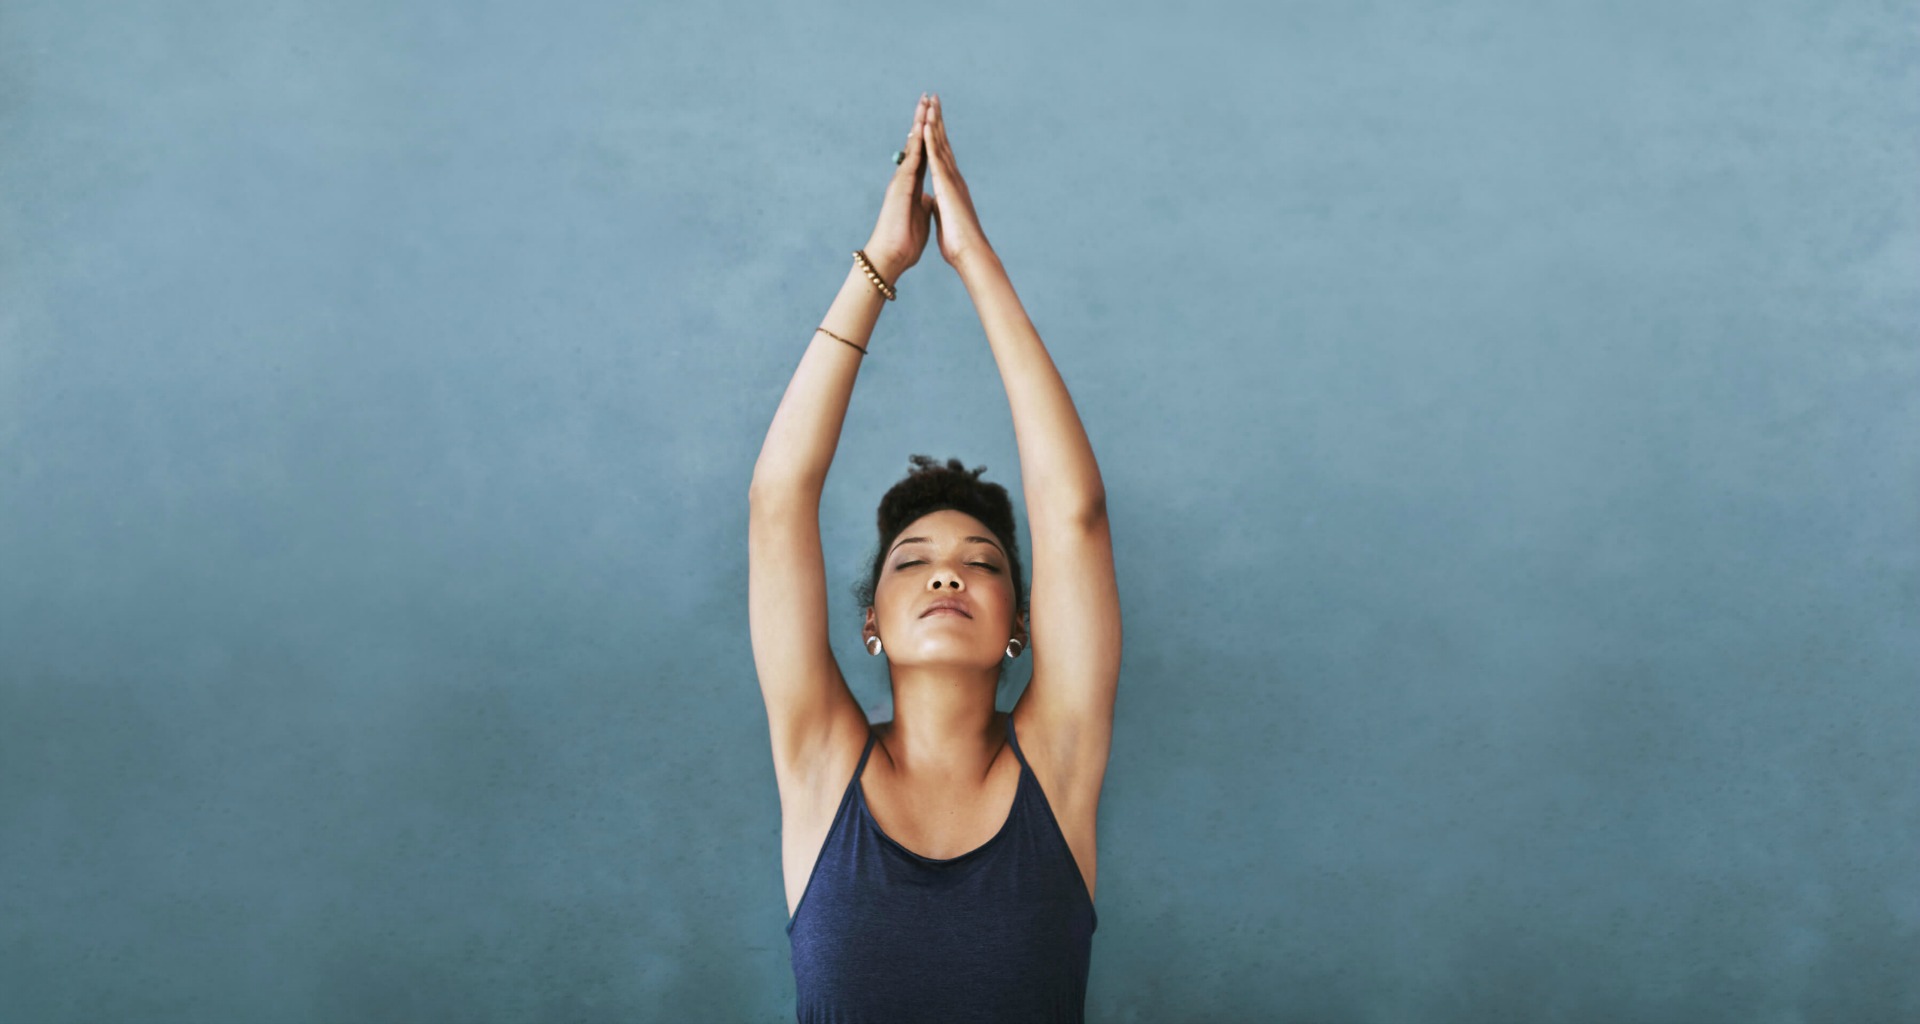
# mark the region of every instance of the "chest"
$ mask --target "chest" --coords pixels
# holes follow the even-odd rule
[[[1020,765],[1009,749],[1004,751],[995,761],[985,780],[976,787],[909,786],[888,770],[883,758],[876,757],[869,763],[859,782],[868,812],[888,838],[925,858],[941,860],[956,858],[985,844],[1002,830],[1013,807],[1020,777]]]
[[[974,790],[910,788],[888,771],[877,750],[857,782],[869,814],[888,839],[927,859],[948,860],[984,846],[1008,826],[1018,794],[1021,766],[1010,746],[997,760],[985,781]],[[1074,799],[1044,756],[1023,747],[1028,763],[1067,844],[1091,899],[1095,889],[1096,865],[1094,802]],[[833,798],[785,814],[782,828],[783,872],[790,918],[800,903],[845,789],[833,793]]]

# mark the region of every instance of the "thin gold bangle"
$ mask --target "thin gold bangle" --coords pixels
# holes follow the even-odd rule
[[[830,331],[823,327],[817,327],[816,331],[824,332],[829,334],[829,336],[841,341],[859,351],[864,355],[868,350]]]

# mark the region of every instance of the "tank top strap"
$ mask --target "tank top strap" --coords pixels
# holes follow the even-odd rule
[[[1031,774],[1031,769],[1020,748],[1015,732],[1013,715],[1009,713],[1007,721],[1009,740],[1020,763],[1027,772]]]
[[[849,784],[849,792],[858,785],[866,763],[877,739],[877,734],[870,722],[868,740],[861,756]]]

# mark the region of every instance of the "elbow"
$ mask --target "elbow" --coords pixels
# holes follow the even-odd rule
[[[1079,506],[1073,521],[1085,529],[1095,527],[1107,522],[1107,510],[1105,494],[1102,492],[1082,502]]]

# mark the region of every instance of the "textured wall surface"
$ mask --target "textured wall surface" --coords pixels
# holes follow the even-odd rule
[[[1127,640],[1112,760],[1103,790],[1092,1021],[1870,1022],[1920,1017],[1920,5],[1909,2],[1111,4],[189,3],[0,3],[0,1019],[11,1021],[780,1021],[793,1017],[775,783],[747,627],[746,484],[777,401],[872,222],[919,92],[938,89],[982,221],[1074,396],[1108,488]],[[874,720],[891,716],[884,662],[863,652],[850,588],[872,541],[874,504],[915,452],[959,457],[1021,493],[1004,387],[965,289],[931,246],[875,328],[822,504],[835,652]]]

